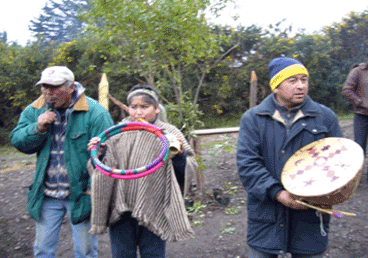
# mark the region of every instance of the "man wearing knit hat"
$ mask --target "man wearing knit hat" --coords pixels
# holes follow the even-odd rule
[[[90,226],[89,220],[91,211],[90,188],[91,182],[86,166],[90,156],[86,146],[91,138],[98,135],[104,130],[113,125],[113,122],[108,111],[95,101],[84,94],[85,88],[79,83],[74,80],[74,73],[65,66],[51,66],[42,71],[41,79],[35,84],[40,86],[42,95],[25,109],[21,114],[18,124],[10,134],[12,144],[20,151],[28,154],[37,153],[37,164],[33,182],[28,191],[28,210],[30,214],[36,221],[36,234],[34,248],[34,257],[50,258],[54,257],[58,245],[60,229],[66,213],[70,219],[74,243],[74,249],[75,257],[97,257],[98,238],[88,233]]]
[[[327,107],[312,100],[308,95],[308,72],[305,66],[298,60],[286,57],[280,57],[272,60],[269,64],[270,85],[272,93],[263,100],[260,104],[244,113],[241,120],[238,142],[237,162],[240,178],[248,194],[248,229],[247,240],[250,258],[275,258],[281,254],[291,253],[293,257],[322,257],[328,245],[329,215],[317,213],[296,202],[290,194],[283,187],[280,180],[283,167],[287,160],[300,148],[310,143],[325,137],[342,137],[342,133],[335,113]]]

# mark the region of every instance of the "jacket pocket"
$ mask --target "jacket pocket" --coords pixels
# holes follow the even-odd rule
[[[77,169],[80,170],[85,170],[86,164],[89,158],[89,154],[87,150],[87,145],[89,141],[90,140],[87,132],[85,131],[81,131],[77,132],[74,132],[71,138],[72,150],[71,148],[70,154],[72,155],[71,158],[74,162],[78,161],[81,167]]]
[[[40,217],[40,214],[43,201],[43,193],[39,191],[42,191],[42,189],[37,189],[34,187],[34,183],[28,187],[27,196],[28,201],[27,204],[27,208],[32,218],[36,219],[37,221]]]
[[[91,211],[91,200],[90,195],[86,194],[87,187],[88,183],[79,182],[73,189],[71,195],[71,220],[73,224],[77,224],[86,220],[89,219]]]
[[[88,144],[89,139],[88,135],[86,131],[79,131],[77,132],[73,132],[72,136],[71,134],[72,143],[77,150],[78,148],[78,151],[86,151],[87,147],[87,142]]]
[[[323,125],[312,123],[310,124],[303,124],[304,128],[303,140],[304,144],[305,145],[310,143],[327,137],[329,132],[327,127]]]
[[[308,124],[305,126],[305,130],[306,130],[311,134],[313,135],[326,134],[328,133],[328,128],[326,126],[318,124]]]

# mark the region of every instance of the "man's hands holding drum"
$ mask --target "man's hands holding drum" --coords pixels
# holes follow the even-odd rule
[[[284,190],[283,190],[276,196],[276,200],[286,207],[297,210],[305,210],[310,208],[298,202],[297,202],[293,196],[288,191]],[[318,206],[318,208],[325,209],[330,209],[333,207],[329,206]],[[319,213],[324,214],[326,213],[319,210],[318,211]]]
[[[286,207],[297,210],[304,210],[309,208],[295,201],[294,197],[287,191],[285,190],[281,190],[276,197],[276,200]]]

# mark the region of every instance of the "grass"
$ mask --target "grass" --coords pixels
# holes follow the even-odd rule
[[[196,201],[192,207],[187,207],[187,213],[192,214],[204,214],[203,209],[207,207],[207,205],[206,204],[202,204],[202,202],[201,201],[197,201],[197,203]]]
[[[354,117],[354,113],[349,113],[351,114],[337,114],[339,120],[346,119],[353,119]]]
[[[198,128],[195,129],[203,129],[222,128],[235,127],[239,127],[241,117],[243,113],[233,114],[232,113],[222,116],[205,116],[200,119],[204,122],[204,127]],[[346,119],[353,119],[354,115],[354,113],[350,113],[348,114],[344,113],[341,113],[337,114],[339,120]]]
[[[226,234],[234,234],[234,233],[236,229],[235,227],[231,227],[231,223],[226,223],[225,227],[220,228],[220,232]]]
[[[198,129],[202,129],[221,128],[234,127],[238,127],[241,119],[242,113],[229,113],[229,114],[222,116],[205,116],[200,119],[204,122],[204,127],[200,128],[196,128]]]
[[[20,152],[14,147],[10,145],[8,145],[0,147],[0,157],[2,157],[10,155],[15,155],[19,156],[22,155],[21,152]]]
[[[6,172],[27,167],[28,166],[34,166],[34,163],[30,161],[35,161],[35,156],[25,155],[20,152],[15,148],[13,146],[9,145],[10,146],[4,146],[0,147],[0,158],[6,158],[6,164],[0,164],[0,172]],[[21,156],[23,155],[25,156],[20,159],[18,158]]]

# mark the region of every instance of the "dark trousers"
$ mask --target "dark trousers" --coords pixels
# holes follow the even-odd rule
[[[137,247],[139,247],[140,258],[165,258],[165,252],[166,242],[145,227],[138,225],[138,221],[131,217],[131,213],[124,213],[122,217],[118,222],[111,226],[109,231],[111,244],[112,253],[112,257],[115,258],[125,257],[128,258],[137,258]]]
[[[356,114],[355,112],[354,119],[354,138],[355,142],[359,144],[363,149],[364,150],[364,154],[366,154],[367,137],[368,133],[368,116],[364,115]]]

